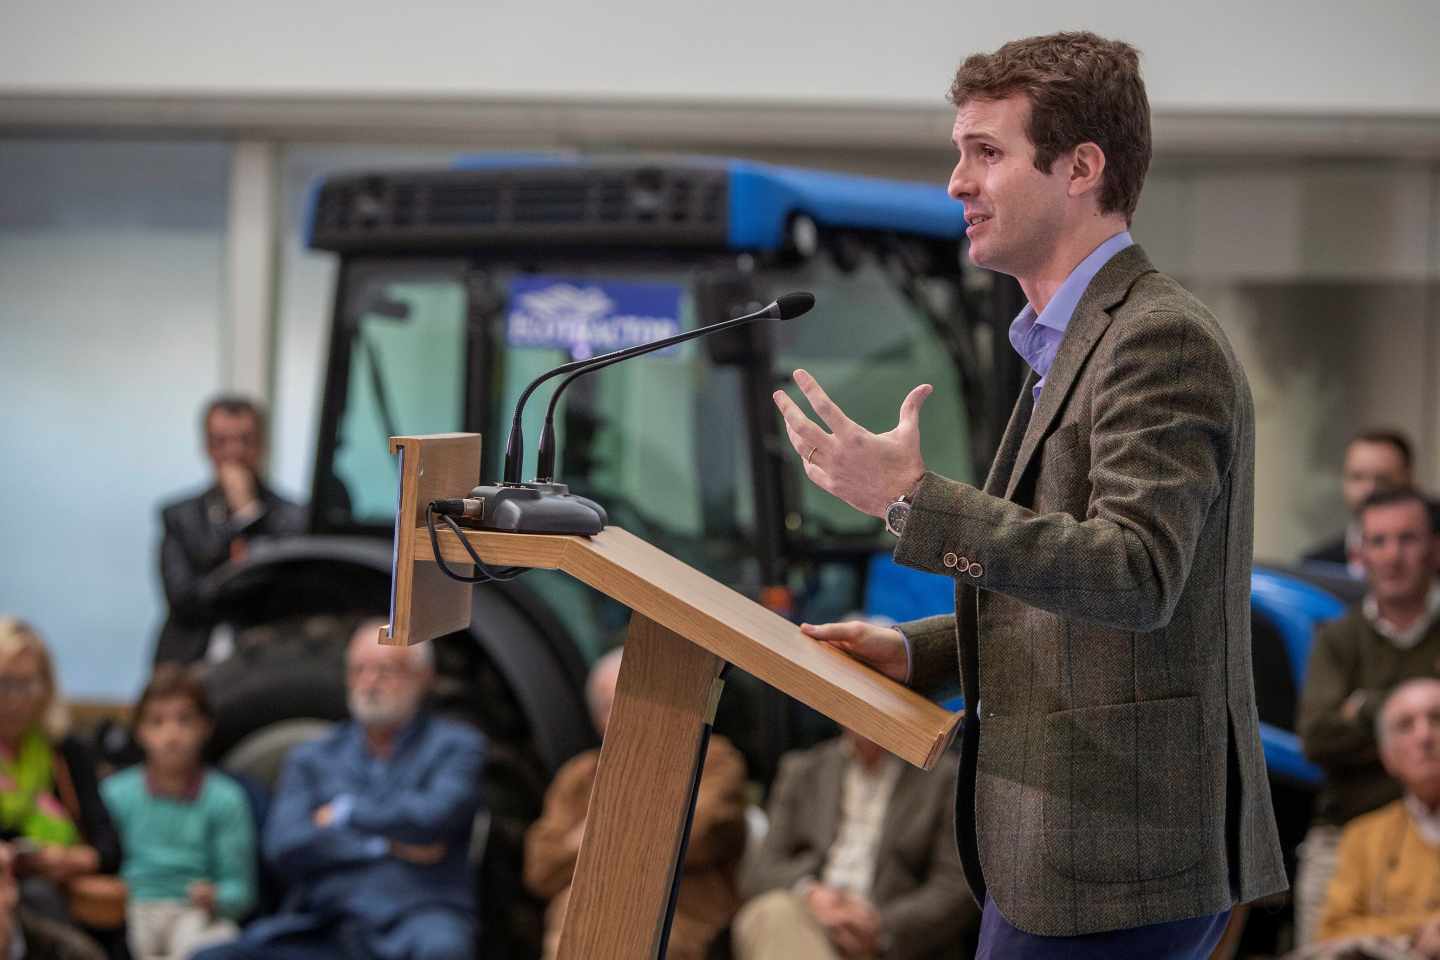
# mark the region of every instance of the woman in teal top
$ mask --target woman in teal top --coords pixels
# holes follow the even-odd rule
[[[146,762],[111,776],[102,785],[103,796],[118,827],[125,855],[122,873],[130,892],[127,921],[131,951],[136,960],[181,960],[197,950],[235,937],[238,923],[254,906],[256,894],[254,829],[247,797],[235,781],[202,765],[202,750],[211,730],[212,714],[202,685],[181,666],[168,664],[159,666],[136,707],[135,728]]]

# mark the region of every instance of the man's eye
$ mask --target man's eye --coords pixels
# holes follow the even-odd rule
[[[980,151],[982,156],[986,159],[995,159],[999,155],[997,150],[989,146],[982,146]]]

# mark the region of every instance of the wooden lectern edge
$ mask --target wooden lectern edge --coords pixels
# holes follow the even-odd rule
[[[622,567],[603,570],[594,546],[581,537],[467,531],[468,538],[488,563],[560,570],[616,599],[725,660],[763,679],[780,676],[798,669],[803,672],[793,683],[772,683],[791,696],[826,715],[847,714],[842,722],[914,765],[927,769],[933,768],[954,738],[962,714],[953,714],[911,690],[832,649],[805,638],[815,653],[856,672],[850,678],[871,689],[861,692],[830,681],[805,684],[804,665],[758,642],[719,642],[713,638],[728,634],[744,635],[733,626],[704,615],[687,615],[691,609],[643,597],[651,588],[643,579]],[[451,531],[441,530],[438,539],[442,558],[458,563],[470,563],[469,555]],[[928,713],[930,722],[906,724],[890,711],[871,702],[876,696],[896,711]],[[414,533],[414,553],[419,558],[432,553],[428,533],[422,526]]]
[[[391,601],[388,622],[378,630],[378,642],[387,645],[412,645],[469,627],[471,612],[471,586],[445,577],[434,560],[430,545],[417,549],[415,537],[403,533],[418,526],[424,532],[425,505],[435,498],[467,494],[478,480],[482,439],[479,434],[451,433],[425,436],[396,436],[389,439],[390,454],[397,457],[399,480],[392,566]]]

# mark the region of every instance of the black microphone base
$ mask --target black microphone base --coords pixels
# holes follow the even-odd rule
[[[592,536],[601,532],[609,521],[605,511],[599,504],[587,498],[570,494],[567,485],[558,483],[527,483],[523,484],[484,485],[475,487],[470,496],[483,500],[484,506],[480,517],[471,520],[470,525],[489,530],[518,533],[583,535]]]

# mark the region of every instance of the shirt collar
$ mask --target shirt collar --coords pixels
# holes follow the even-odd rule
[[[1440,811],[1433,811],[1429,809],[1413,794],[1407,793],[1404,798],[1404,805],[1421,837],[1432,847],[1440,847]]]
[[[1426,608],[1419,618],[1407,628],[1401,629],[1394,626],[1380,615],[1378,603],[1373,593],[1366,593],[1362,603],[1362,612],[1365,618],[1376,631],[1397,647],[1403,650],[1411,649],[1416,646],[1440,616],[1440,582],[1432,582],[1427,597]]]
[[[1101,243],[1074,268],[1038,316],[1032,305],[1027,304],[1011,324],[1009,335],[1012,345],[1041,378],[1045,377],[1081,298],[1097,274],[1116,254],[1132,245],[1133,241],[1128,231],[1123,230]]]
[[[205,778],[205,771],[203,767],[198,769],[193,777],[178,794],[161,792],[147,767],[145,779],[147,791],[152,797],[161,798],[183,803],[193,803],[198,797]]]

